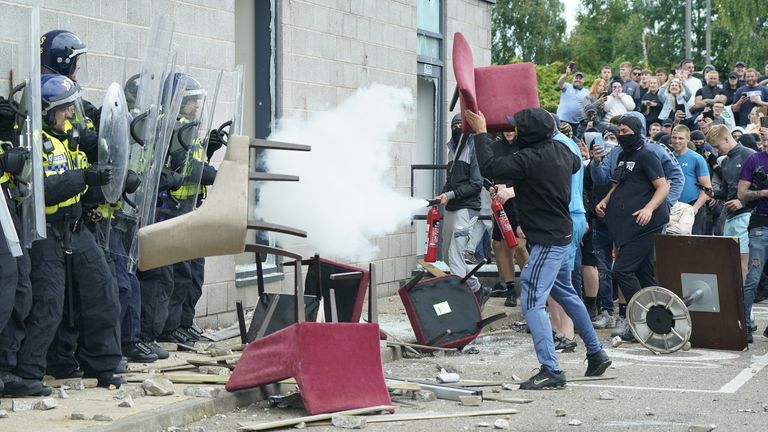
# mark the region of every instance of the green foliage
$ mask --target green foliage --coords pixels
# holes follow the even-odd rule
[[[545,64],[561,58],[564,52],[563,37],[566,29],[566,25],[563,15],[563,5],[561,0],[498,0],[493,12],[492,21],[492,59],[494,64],[507,64],[514,58],[519,58],[531,62]]]
[[[722,71],[731,69],[737,60],[742,60],[750,67],[755,67],[761,75],[764,65],[768,58],[768,1],[754,1],[746,2],[739,0],[713,0],[713,14],[717,13],[717,20],[713,20],[712,43],[714,64]]]

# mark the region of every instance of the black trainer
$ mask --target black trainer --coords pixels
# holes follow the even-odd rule
[[[500,283],[502,282],[497,282],[492,288],[492,290],[490,294],[490,297],[498,298],[505,297],[508,295],[507,285]]]
[[[158,359],[158,355],[154,353],[152,349],[141,341],[137,341],[123,346],[122,349],[123,355],[127,357],[129,362],[146,363],[150,363],[155,361]]]
[[[491,292],[491,288],[486,286],[482,286],[476,291],[473,292],[480,306],[481,311],[483,309],[485,304],[489,298]]]
[[[158,342],[168,342],[180,344],[190,346],[194,345],[194,341],[189,339],[187,335],[178,328],[170,332],[165,332],[159,335],[157,339]]]
[[[169,358],[169,352],[163,348],[158,344],[155,342],[142,342],[146,345],[151,349],[153,353],[157,355],[158,359],[165,359]]]
[[[600,351],[591,354],[587,354],[586,358],[588,365],[585,374],[585,376],[589,377],[594,376],[601,376],[605,372],[612,362],[605,351],[601,349]]]
[[[517,305],[517,297],[513,289],[508,295],[504,303],[504,306],[509,307],[516,307]]]
[[[555,351],[559,353],[569,353],[574,352],[576,347],[578,346],[577,342],[573,339],[568,339],[565,337],[556,337],[555,346]]]
[[[120,361],[117,366],[114,373],[121,374],[130,372],[128,365],[128,358],[124,356],[122,356]]]
[[[768,337],[768,327],[767,325],[763,333],[763,336]]]
[[[753,333],[749,328],[747,331],[747,341],[749,344],[753,343],[754,339],[753,338]]]
[[[520,384],[520,390],[532,390],[555,389],[560,389],[564,388],[566,381],[565,373],[561,371],[557,374],[549,371],[542,365],[539,372],[528,380]]]
[[[200,331],[196,328],[193,326],[191,327],[180,327],[180,330],[184,332],[187,335],[189,339],[194,341],[196,342],[201,340],[203,336],[201,331]]]
[[[61,370],[54,370],[48,369],[46,372],[47,374],[52,376],[56,379],[65,379],[70,378],[75,379],[83,377],[84,373],[82,370],[78,369],[65,371]]]

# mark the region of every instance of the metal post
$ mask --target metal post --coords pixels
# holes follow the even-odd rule
[[[692,7],[691,0],[686,0],[685,19],[686,47],[685,45],[686,58],[691,58],[691,51],[692,53],[691,42],[692,35],[691,28],[691,11]]]
[[[706,34],[705,38],[706,50],[706,64],[711,64],[711,0],[706,0],[705,4],[706,16]]]

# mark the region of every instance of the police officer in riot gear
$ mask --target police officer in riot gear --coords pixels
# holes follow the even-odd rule
[[[32,310],[26,321],[26,336],[18,352],[15,374],[28,381],[40,381],[46,372],[56,377],[83,376],[97,378],[100,386],[120,385],[126,381],[113,373],[121,358],[118,332],[119,306],[109,270],[103,254],[90,231],[83,229],[82,202],[100,193],[100,187],[111,180],[111,168],[89,165],[84,153],[79,149],[78,136],[83,127],[76,121],[83,118],[78,87],[67,77],[60,75],[42,75],[41,88],[43,111],[43,164],[45,171],[45,194],[47,238],[34,242],[31,249],[33,302]],[[65,311],[65,291],[68,305]]]

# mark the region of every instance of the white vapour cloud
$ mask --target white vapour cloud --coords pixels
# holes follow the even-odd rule
[[[376,84],[359,90],[333,110],[314,114],[307,120],[285,119],[269,138],[278,141],[311,145],[311,152],[268,151],[265,160],[269,172],[299,175],[300,182],[265,182],[260,184],[260,196],[256,216],[266,221],[287,225],[307,231],[307,244],[323,257],[361,262],[368,262],[376,256],[378,249],[369,239],[387,234],[408,223],[415,212],[423,212],[426,202],[394,191],[394,180],[391,176],[390,136],[405,120],[413,99],[411,91]]]

